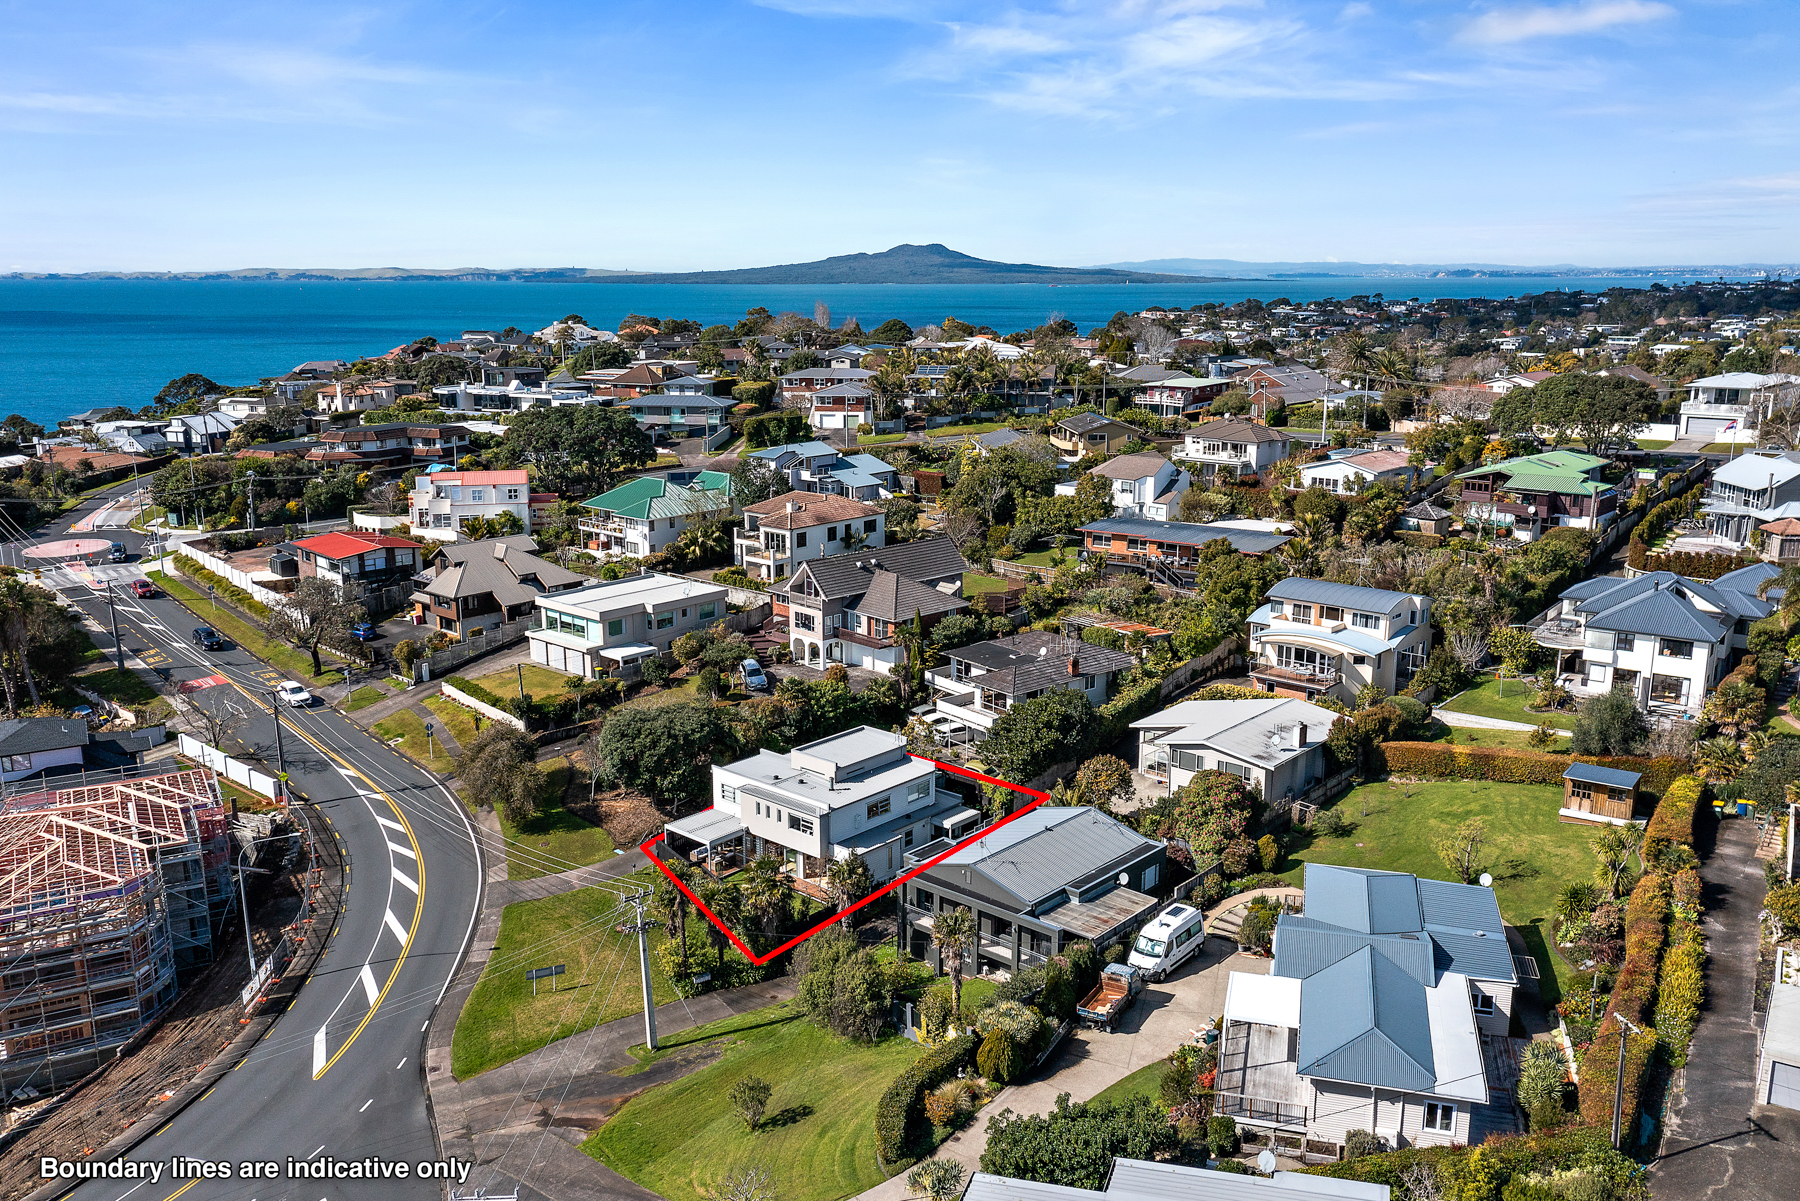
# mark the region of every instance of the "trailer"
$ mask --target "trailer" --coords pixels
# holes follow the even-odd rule
[[[1110,1031],[1118,1016],[1126,1010],[1143,986],[1143,977],[1138,969],[1126,963],[1113,963],[1103,968],[1096,987],[1078,1006],[1077,1013],[1085,1027]]]

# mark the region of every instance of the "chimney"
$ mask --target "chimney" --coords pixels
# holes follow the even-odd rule
[[[785,503],[785,511],[790,514],[798,512],[800,507],[798,502],[790,501]]]
[[[1079,657],[1075,655],[1070,655],[1067,661],[1067,667],[1068,673],[1071,677],[1080,675]]]
[[[1306,745],[1308,728],[1305,722],[1299,722],[1294,726],[1292,749],[1302,749]]]

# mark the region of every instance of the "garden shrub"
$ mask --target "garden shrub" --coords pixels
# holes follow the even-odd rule
[[[1257,840],[1256,847],[1262,870],[1266,872],[1271,872],[1275,870],[1281,859],[1281,848],[1272,834],[1266,834]]]
[[[1209,1150],[1215,1158],[1223,1159],[1236,1154],[1241,1145],[1237,1126],[1233,1117],[1225,1115],[1214,1115],[1208,1121],[1206,1129],[1206,1140]]]
[[[1420,1165],[1437,1171],[1439,1178],[1460,1186],[1443,1190],[1444,1197],[1494,1199],[1508,1195],[1510,1187],[1528,1177],[1582,1167],[1615,1184],[1607,1195],[1618,1197],[1631,1195],[1628,1187],[1641,1169],[1637,1163],[1611,1149],[1609,1125],[1570,1126],[1524,1135],[1491,1135],[1478,1146],[1411,1147],[1303,1169],[1307,1174],[1388,1185],[1396,1198],[1415,1195],[1406,1189],[1406,1175]],[[1465,1191],[1460,1187],[1470,1177],[1469,1163],[1479,1155],[1478,1171],[1489,1187],[1484,1191]]]
[[[1670,904],[1669,881],[1655,874],[1646,874],[1633,889],[1627,906],[1625,926],[1625,953],[1604,1018],[1581,1061],[1579,1096],[1583,1121],[1610,1124],[1617,1067],[1618,1039],[1624,1031],[1615,1016],[1622,1015],[1640,1028],[1649,1027]],[[1621,1130],[1632,1131],[1637,1119],[1640,1087],[1657,1041],[1652,1031],[1648,1037],[1632,1036],[1627,1042]]]
[[[988,1007],[981,1011],[976,1023],[977,1030],[985,1036],[996,1030],[1004,1030],[1018,1046],[1028,1046],[1036,1039],[1045,1022],[1039,1012],[1016,1001],[1004,1001]]]
[[[1000,1084],[1011,1083],[1024,1071],[1024,1058],[1020,1043],[1005,1028],[996,1026],[986,1033],[976,1057],[977,1070],[986,1078]]]
[[[244,589],[234,584],[225,578],[201,566],[199,562],[191,556],[179,553],[174,556],[175,566],[180,573],[197,582],[212,586],[216,591],[216,596],[265,621],[269,618],[269,607],[255,599]]]
[[[1642,847],[1643,862],[1654,865],[1672,845],[1693,846],[1694,822],[1705,788],[1704,780],[1696,776],[1684,775],[1672,782],[1662,793],[1654,811],[1646,824]]]
[[[1332,837],[1342,836],[1347,833],[1350,827],[1348,822],[1335,808],[1316,810],[1310,819],[1309,827],[1314,835]]]
[[[954,1015],[952,994],[948,983],[929,990],[919,1003],[919,1014],[926,1042],[935,1043],[942,1039]]]
[[[1257,689],[1243,686],[1224,684],[1213,684],[1200,689],[1189,699],[1204,700],[1267,700],[1272,695]]]
[[[653,656],[643,661],[642,668],[642,674],[645,681],[650,684],[660,686],[666,684],[670,677],[673,669],[667,659],[661,656]]]
[[[1371,1131],[1364,1129],[1354,1129],[1346,1132],[1344,1143],[1345,1159],[1353,1159],[1379,1153],[1381,1149],[1380,1141]]]
[[[962,1035],[927,1051],[900,1073],[884,1092],[877,1104],[875,1120],[876,1150],[882,1164],[896,1164],[905,1157],[924,1120],[923,1095],[969,1064],[975,1053],[977,1041],[973,1035]]]
[[[1704,991],[1705,943],[1699,924],[1692,920],[1680,920],[1671,932],[1671,945],[1664,957],[1658,988],[1655,1028],[1673,1066],[1679,1067],[1685,1064]]]

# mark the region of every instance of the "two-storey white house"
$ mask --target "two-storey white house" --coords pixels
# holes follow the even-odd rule
[[[1215,1112],[1312,1142],[1342,1145],[1350,1130],[1370,1130],[1393,1148],[1478,1144],[1490,1135],[1518,1129],[1510,1099],[1494,1096],[1502,1081],[1489,1081],[1487,1063],[1504,1055],[1518,973],[1492,889],[1387,872],[1314,864],[1306,865],[1304,912],[1280,916],[1274,935],[1272,967],[1268,976],[1236,971],[1229,975],[1219,1051]]]
[[[868,502],[879,501],[900,490],[899,473],[881,459],[868,454],[843,454],[823,442],[811,441],[771,447],[749,452],[750,456],[763,460],[786,477],[791,488],[802,491],[841,495]]]
[[[1800,376],[1782,373],[1731,372],[1697,379],[1687,385],[1688,395],[1680,406],[1679,437],[1705,437],[1717,441],[1754,441],[1762,419],[1779,396],[1800,383]]]
[[[1752,534],[1764,524],[1800,516],[1800,452],[1757,450],[1736,455],[1715,468],[1700,508],[1712,533],[1741,547],[1749,545]]]
[[[754,579],[770,581],[786,579],[800,563],[866,547],[879,548],[885,545],[885,514],[880,508],[843,496],[795,491],[743,508],[744,525],[734,536],[734,560]]]
[[[1204,480],[1220,479],[1228,481],[1261,472],[1289,454],[1292,440],[1283,430],[1239,419],[1228,418],[1208,422],[1187,433],[1181,447],[1174,452],[1183,461],[1196,465],[1198,475]]]
[[[903,869],[906,849],[944,837],[959,838],[980,824],[980,814],[963,806],[960,796],[936,790],[937,765],[908,754],[904,736],[864,725],[795,748],[785,755],[764,749],[748,758],[712,767],[712,809],[667,824],[665,832],[672,850],[695,858],[780,856],[796,878],[823,889],[830,862],[854,855],[864,858],[877,882],[887,882]]]
[[[518,519],[523,532],[531,529],[531,493],[526,469],[511,470],[430,472],[417,476],[411,498],[412,528],[415,535],[440,540],[460,540],[465,523],[474,518],[493,519],[509,512]]]
[[[1249,617],[1251,663],[1249,672],[1258,687],[1277,694],[1309,700],[1326,694],[1350,704],[1360,689],[1373,682],[1391,695],[1400,692],[1424,666],[1430,650],[1430,597],[1294,577],[1282,580],[1269,590],[1265,603]]]
[[[1168,794],[1181,790],[1201,771],[1217,771],[1239,777],[1271,804],[1298,799],[1326,778],[1324,747],[1331,724],[1338,714],[1302,700],[1270,698],[1264,701],[1185,701],[1133,722],[1131,728],[1139,732],[1138,769],[1165,784]]]
[[[927,681],[937,692],[937,712],[967,725],[976,737],[984,737],[1011,706],[1055,690],[1079,691],[1096,708],[1105,703],[1114,679],[1136,663],[1131,655],[1047,631],[1027,629],[1007,637],[944,651],[948,663],[925,673]]]
[[[1630,579],[1595,577],[1567,588],[1556,605],[1529,624],[1539,644],[1557,653],[1559,678],[1577,697],[1596,696],[1623,687],[1645,710],[1699,714],[1709,693],[1730,669],[1733,649],[1746,648],[1749,624],[1772,613],[1774,605],[1755,596],[1758,584],[1776,570],[1762,563],[1705,583],[1667,572],[1653,572]]]
[[[1110,480],[1115,517],[1172,520],[1177,516],[1180,495],[1188,490],[1192,480],[1190,474],[1156,452],[1143,452],[1116,457],[1091,469],[1089,473]],[[1073,495],[1076,484],[1071,482],[1057,485],[1058,494]]]
[[[727,588],[679,576],[647,572],[614,580],[603,580],[580,588],[539,596],[532,629],[527,633],[532,661],[560,671],[594,679],[619,669],[635,669],[645,659],[668,651],[671,643],[683,634],[715,624],[726,616]]]

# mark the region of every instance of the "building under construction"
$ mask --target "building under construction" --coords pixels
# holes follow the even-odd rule
[[[8,1095],[28,1086],[44,1093],[83,1075],[165,1009],[177,995],[181,976],[212,961],[213,938],[234,902],[226,814],[214,774],[202,769],[145,773],[141,767],[111,779],[58,790],[16,793],[0,801],[0,1083]]]

